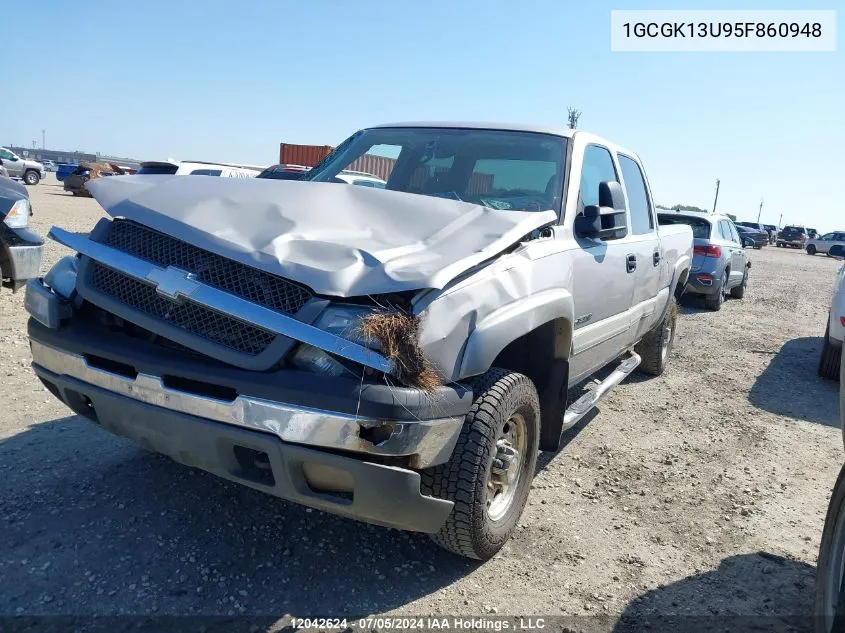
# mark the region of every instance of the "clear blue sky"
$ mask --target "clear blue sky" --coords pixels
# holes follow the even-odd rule
[[[588,3],[560,0],[284,1],[87,2],[5,3],[4,99],[0,100],[0,144],[39,144],[44,127],[49,148],[97,151],[145,159],[176,157],[268,164],[277,160],[279,142],[335,144],[360,127],[381,122],[422,119],[459,119],[564,124],[568,104],[584,111],[579,126],[638,151],[645,163],[657,202],[712,206],[716,178],[722,179],[718,208],[754,221],[761,197],[765,199],[763,222],[804,222],[821,230],[845,228],[843,146],[845,142],[845,43],[834,53],[611,53],[609,33],[610,9],[685,8],[801,9],[804,2],[706,2],[595,1]],[[814,1],[813,9],[840,8],[841,2]],[[845,8],[837,16],[841,33]]]

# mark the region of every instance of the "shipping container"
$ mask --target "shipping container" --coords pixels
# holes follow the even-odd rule
[[[280,143],[280,164],[303,165],[301,166],[312,167],[315,165],[332,151],[332,146],[300,145],[285,143]]]
[[[365,154],[354,161],[348,166],[348,169],[368,173],[387,182],[395,164],[395,159],[386,157],[369,154]]]

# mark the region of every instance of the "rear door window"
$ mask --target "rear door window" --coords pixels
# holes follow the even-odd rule
[[[728,222],[728,226],[730,230],[731,234],[731,240],[736,243],[741,243],[740,236],[736,228],[732,223]]]
[[[654,223],[652,211],[643,175],[639,165],[632,159],[619,153],[618,157],[630,208],[631,226],[631,234],[638,235],[651,233],[654,228]]]

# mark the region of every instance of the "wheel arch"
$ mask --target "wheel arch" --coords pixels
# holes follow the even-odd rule
[[[554,357],[568,359],[571,349],[574,309],[572,295],[566,289],[551,289],[510,303],[492,312],[477,323],[466,343],[461,359],[459,375],[463,378],[482,374],[501,360],[503,354],[510,346],[512,354],[513,346],[528,342],[534,345],[547,343],[552,346]]]

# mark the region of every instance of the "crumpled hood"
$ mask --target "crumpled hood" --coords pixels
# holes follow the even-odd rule
[[[305,284],[317,293],[344,297],[442,287],[462,272],[506,249],[533,230],[556,220],[555,211],[533,212],[503,211],[445,199],[341,184],[197,176],[134,176],[113,176],[91,181],[86,185],[93,196],[112,217],[124,217],[237,261]]]

